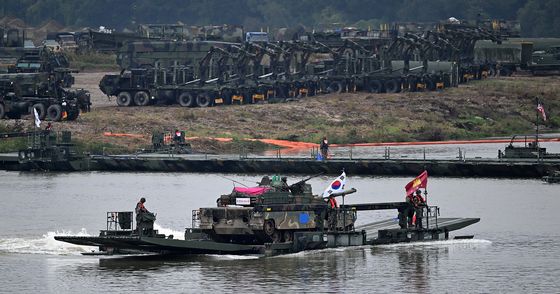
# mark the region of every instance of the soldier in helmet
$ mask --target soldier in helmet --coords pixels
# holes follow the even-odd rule
[[[147,200],[143,197],[141,197],[139,202],[137,204],[135,209],[136,217],[136,223],[139,234],[141,232],[141,228],[142,218],[143,214],[148,213],[150,212],[145,208],[144,204],[146,201]]]
[[[415,212],[414,197],[414,193],[410,193],[410,194],[406,196],[405,201],[408,204],[407,207],[404,212],[407,222],[408,229],[409,228],[413,226],[413,217]]]
[[[424,199],[421,194],[422,192],[419,188],[416,192],[416,194],[413,199],[414,203],[415,210],[416,216],[416,220],[415,224],[416,228],[422,228],[423,209],[426,205],[426,203],[425,199]]]

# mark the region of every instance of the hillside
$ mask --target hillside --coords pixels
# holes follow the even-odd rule
[[[379,28],[380,24],[396,22],[436,22],[453,17],[463,20],[496,19],[520,21],[523,37],[558,37],[560,33],[560,26],[557,0],[490,0],[484,1],[398,0],[352,0],[348,1],[326,0],[286,0],[282,1],[270,0],[255,1],[251,0],[208,0],[204,1],[182,0],[155,1],[151,0],[129,0],[125,1],[95,0],[70,1],[64,0],[2,0],[0,4],[0,18],[7,16],[20,18],[30,26],[40,26],[47,22],[55,21],[64,27],[90,27],[95,28],[102,26],[119,29],[135,29],[138,23],[175,23],[180,22],[190,25],[205,25],[230,24],[241,25],[248,30],[256,30],[304,25],[310,29],[320,30],[331,27],[352,26],[363,28]]]

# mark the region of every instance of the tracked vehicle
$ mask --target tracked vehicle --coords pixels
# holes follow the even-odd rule
[[[221,242],[231,242],[247,244],[262,244],[268,242],[276,243],[293,241],[294,233],[310,231],[321,232],[329,230],[336,231],[352,231],[356,217],[356,211],[348,211],[337,216],[336,209],[330,207],[324,199],[312,194],[311,186],[305,182],[311,178],[305,179],[290,185],[275,175],[271,180],[265,176],[258,187],[250,188],[236,187],[232,193],[220,196],[217,201],[218,207],[210,208],[203,208],[193,211],[193,218],[202,232]],[[352,193],[357,190],[351,190],[343,195]]]

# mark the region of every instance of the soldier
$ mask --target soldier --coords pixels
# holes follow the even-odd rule
[[[324,137],[322,141],[321,140],[320,148],[322,159],[325,160],[327,159],[329,146],[328,142],[327,137]]]
[[[142,196],[140,200],[137,204],[135,209],[136,217],[136,221],[137,227],[139,234],[140,234],[142,230],[141,228],[142,218],[143,214],[148,213],[150,212],[145,208],[144,204],[146,201],[147,200],[143,197]]]
[[[415,221],[416,228],[422,228],[422,224],[423,210],[424,206],[426,206],[426,203],[424,199],[421,194],[422,193],[420,189],[416,190],[416,195],[414,195],[414,204],[416,215],[416,223]]]
[[[414,199],[414,193],[410,193],[412,194],[407,195],[405,199],[405,201],[408,205],[406,210],[405,211],[405,215],[407,219],[407,223],[409,228],[413,226],[413,218],[415,210]]]
[[[177,144],[182,142],[182,136],[181,132],[177,129],[176,128],[174,135],[174,142]]]
[[[287,177],[281,177],[281,191],[285,191],[289,192],[290,191],[290,187],[287,183]]]

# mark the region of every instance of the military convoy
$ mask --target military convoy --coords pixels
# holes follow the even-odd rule
[[[533,54],[533,48],[540,48],[542,42],[538,40],[523,41],[519,39],[506,40],[518,36],[518,24],[500,21],[480,23],[481,26],[457,23],[441,23],[422,30],[404,30],[386,27],[379,30],[362,31],[350,28],[335,32],[307,32],[300,30],[291,32],[287,41],[270,41],[266,32],[248,32],[244,43],[230,43],[223,41],[192,41],[164,40],[165,32],[185,34],[184,29],[159,27],[157,41],[149,40],[127,43],[117,52],[117,61],[122,70],[121,75],[107,75],[100,83],[101,90],[108,96],[115,96],[118,106],[143,106],[153,103],[177,103],[182,106],[199,107],[238,103],[243,104],[280,99],[288,99],[332,92],[368,91],[373,93],[411,91],[431,91],[451,87],[470,80],[499,75],[509,76],[519,68],[535,72],[555,68],[549,59],[554,58],[554,53]],[[146,26],[146,33],[152,27]]]
[[[117,58],[123,71],[118,75],[106,75],[100,83],[100,88],[107,96],[116,96],[118,106],[143,106],[156,102],[175,103],[190,107],[195,106],[206,107],[215,105],[239,103],[244,104],[280,98],[285,99],[316,95],[321,93],[365,91],[376,93],[385,92],[418,91],[435,90],[457,85],[462,82],[487,76],[492,69],[492,64],[485,62],[476,62],[473,55],[475,41],[487,39],[499,43],[500,38],[480,28],[465,26],[444,26],[441,31],[428,32],[421,35],[407,34],[403,36],[392,36],[388,34],[367,35],[357,38],[350,37],[330,39],[323,34],[306,36],[305,40],[281,42],[256,42],[234,43],[205,41],[197,42],[146,41],[129,43],[120,50]]]

